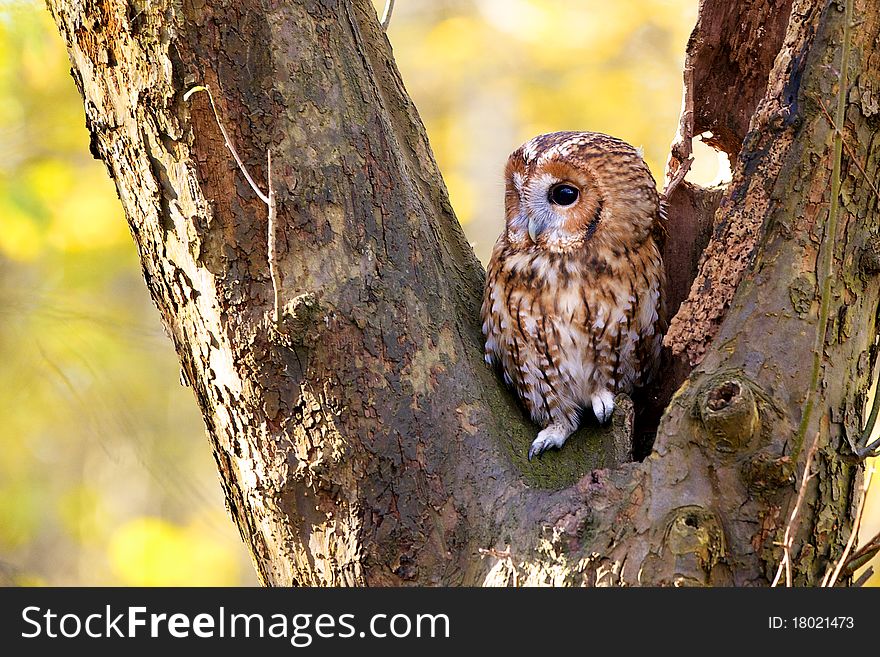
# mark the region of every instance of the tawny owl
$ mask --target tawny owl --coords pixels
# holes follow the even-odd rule
[[[589,408],[601,424],[611,419],[616,393],[628,393],[649,380],[659,361],[661,338],[660,296],[663,266],[654,235],[661,220],[661,208],[653,177],[637,150],[617,138],[591,132],[559,132],[538,136],[514,151],[507,162],[505,198],[506,228],[493,248],[481,312],[487,362],[501,367],[505,381],[513,386],[533,419],[542,428],[528,450],[529,459],[551,447],[560,448],[579,425],[582,411]]]

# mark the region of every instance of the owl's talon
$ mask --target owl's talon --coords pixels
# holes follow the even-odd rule
[[[534,456],[539,456],[548,449],[553,448],[560,449],[573,431],[561,425],[550,425],[540,432],[530,446],[528,453],[528,460],[531,461]]]
[[[532,444],[529,449],[528,454],[528,461],[532,461],[533,457],[537,456],[540,461],[541,454],[549,447],[543,444],[538,444],[537,438]]]
[[[592,409],[596,418],[600,424],[605,424],[610,420],[614,410],[614,394],[607,390],[603,390],[592,396],[591,401]]]

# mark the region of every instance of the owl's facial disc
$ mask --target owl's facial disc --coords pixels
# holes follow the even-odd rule
[[[525,200],[528,207],[528,233],[533,243],[537,244],[541,235],[550,232],[558,237],[563,237],[567,232],[566,223],[572,209],[578,206],[582,196],[579,186],[568,180],[545,174],[539,177]]]

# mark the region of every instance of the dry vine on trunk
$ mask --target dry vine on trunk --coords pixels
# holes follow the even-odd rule
[[[564,449],[529,464],[525,455],[535,430],[482,359],[478,315],[483,274],[455,219],[417,111],[407,95],[378,18],[367,0],[115,3],[108,0],[47,0],[69,49],[73,76],[83,97],[92,150],[115,180],[150,289],[202,410],[230,510],[265,585],[465,584],[770,584],[784,556],[795,584],[815,584],[836,567],[852,531],[860,490],[867,392],[874,377],[878,304],[877,177],[880,156],[873,146],[880,124],[880,7],[872,0],[704,0],[688,50],[681,132],[670,155],[669,222],[666,245],[671,323],[665,372],[649,400],[637,400],[636,462],[622,462],[632,438],[633,409],[624,403],[609,430],[583,428]],[[729,187],[707,191],[681,181],[693,135],[708,132],[735,164]],[[809,476],[802,473],[810,444],[813,454]],[[849,565],[833,579],[849,581]],[[798,499],[798,522],[787,522]],[[871,555],[849,547],[863,561]]]

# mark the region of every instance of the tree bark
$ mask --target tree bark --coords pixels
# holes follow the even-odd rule
[[[115,180],[150,288],[203,413],[231,515],[252,552],[259,577],[266,585],[657,584],[767,584],[781,561],[781,541],[809,444],[818,445],[793,549],[795,583],[814,584],[840,554],[851,530],[860,469],[849,448],[863,422],[865,397],[874,375],[878,280],[861,253],[876,241],[878,94],[880,90],[880,10],[869,0],[854,0],[856,18],[846,39],[840,3],[811,0],[739,3],[705,0],[689,50],[697,128],[717,130],[719,146],[738,152],[734,180],[718,201],[669,199],[673,209],[689,201],[696,235],[709,236],[708,245],[667,241],[667,266],[682,270],[668,294],[679,299],[698,276],[671,327],[669,378],[689,376],[665,409],[652,453],[643,462],[619,463],[621,440],[628,438],[633,414],[625,400],[611,430],[584,429],[561,450],[530,464],[525,455],[536,430],[483,361],[478,317],[483,274],[454,216],[420,119],[406,92],[373,8],[367,0],[112,3],[107,0],[47,0],[72,58],[73,76],[84,98],[92,151]],[[846,102],[838,231],[826,236],[834,158],[832,120],[840,93]],[[197,84],[210,88],[220,122],[263,195],[272,198],[274,221],[227,149],[208,94],[183,95]],[[739,44],[729,69],[708,74],[729,43]],[[831,292],[822,305],[824,255],[834,256]],[[721,101],[713,93],[740,86],[742,102]],[[845,76],[839,67],[844,49],[850,54]],[[818,374],[808,366],[819,344]],[[828,321],[820,344],[820,314]]]

